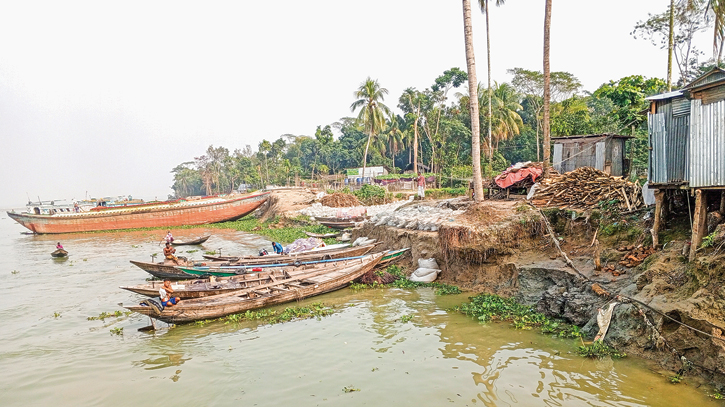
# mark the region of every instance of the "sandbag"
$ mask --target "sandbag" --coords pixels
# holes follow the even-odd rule
[[[429,283],[435,281],[437,277],[441,270],[437,269],[429,268],[419,268],[413,272],[409,278],[410,281],[416,282],[420,282]]]
[[[436,258],[429,258],[427,259],[418,259],[418,266],[419,268],[430,269],[440,269],[440,268],[435,259]]]

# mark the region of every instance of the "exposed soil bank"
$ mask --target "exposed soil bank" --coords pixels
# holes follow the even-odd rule
[[[670,316],[673,321],[644,306],[633,303],[622,303],[616,307],[606,342],[629,354],[656,361],[672,375],[683,369],[682,355],[686,358],[686,378],[693,381],[697,376],[714,384],[721,390],[725,384],[725,290],[723,274],[725,255],[704,256],[694,263],[687,263],[682,253],[684,242],[672,242],[637,266],[616,277],[609,273],[594,273],[594,248],[590,246],[598,226],[587,216],[573,220],[565,216],[565,212],[549,214],[563,248],[588,281],[566,266],[551,243],[537,211],[505,202],[485,202],[469,208],[465,214],[434,232],[411,230],[367,223],[354,230],[353,237],[366,236],[377,239],[388,249],[411,247],[411,255],[403,263],[411,273],[418,258],[435,257],[442,270],[439,280],[475,292],[486,292],[514,298],[521,303],[535,305],[538,311],[580,326],[590,339],[597,334],[596,310],[606,305],[612,298],[593,292],[592,283],[596,282],[608,292],[630,297]],[[643,231],[624,230],[602,238],[602,264],[617,264],[623,254],[614,249],[620,245],[639,243]],[[683,327],[678,322],[686,323],[702,332]]]

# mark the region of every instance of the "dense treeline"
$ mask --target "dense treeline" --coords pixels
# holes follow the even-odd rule
[[[468,78],[466,71],[453,67],[431,81],[431,85],[421,90],[414,87],[407,88],[394,101],[399,113],[393,112],[387,90],[376,81],[368,77],[351,96],[351,111],[356,117],[341,118],[338,122],[320,125],[314,132],[307,135],[284,134],[274,141],[263,140],[254,151],[250,145],[230,152],[229,148],[209,146],[205,154],[174,167],[174,195],[178,197],[227,193],[243,184],[256,188],[270,184],[291,185],[295,179],[318,180],[349,168],[383,165],[391,174],[417,169],[436,174],[451,187],[463,185],[472,175],[472,141],[469,91],[465,91]],[[584,91],[576,76],[567,72],[551,72],[547,78],[551,85],[545,90],[545,77],[542,72],[513,67],[510,83],[492,82],[490,94],[488,87],[481,84],[470,89],[471,95],[477,90],[483,175],[487,178],[518,161],[540,161],[548,155],[551,145],[544,145],[544,130],[550,130],[552,137],[576,135],[610,133],[634,135],[635,139],[629,142],[627,155],[631,160],[632,176],[643,175],[647,166],[647,148],[646,97],[669,90],[672,81],[635,75],[605,83],[593,92]],[[631,35],[649,38],[656,45],[667,44],[669,38],[680,77],[676,84],[683,85],[713,66],[713,62],[701,64],[698,58],[703,54],[692,45],[694,35],[714,24],[717,61],[722,47],[717,33],[723,31],[724,18],[712,20],[712,16],[725,16],[725,2],[707,2],[703,0],[688,0],[637,24]],[[544,114],[547,100],[551,101],[548,117]],[[480,1],[482,10],[488,10],[488,2]],[[548,129],[544,128],[545,116],[549,121]]]

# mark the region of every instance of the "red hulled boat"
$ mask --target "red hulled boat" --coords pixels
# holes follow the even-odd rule
[[[63,212],[50,215],[7,212],[8,216],[35,233],[48,234],[155,227],[169,227],[187,225],[197,225],[236,220],[252,212],[268,199],[270,192],[243,196],[207,197],[194,200],[181,200],[152,203],[122,207],[95,208],[88,212]]]

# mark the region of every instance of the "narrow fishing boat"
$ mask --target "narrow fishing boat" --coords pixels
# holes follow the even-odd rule
[[[196,299],[182,300],[179,304],[161,309],[154,306],[140,305],[124,306],[128,309],[170,323],[180,323],[217,318],[254,309],[275,305],[306,298],[336,290],[344,287],[370,270],[380,261],[384,253],[378,253],[357,259],[337,261],[324,268],[312,268],[307,272],[252,287],[232,292]]]
[[[7,212],[8,216],[33,232],[40,234],[66,233],[153,227],[170,227],[186,225],[197,225],[236,220],[255,210],[270,197],[268,192],[243,196],[235,195],[207,197],[196,199],[181,199],[172,201],[156,202],[135,205],[114,207],[96,207],[87,212],[56,212],[49,214],[27,212],[23,213]]]
[[[68,253],[66,250],[62,249],[58,249],[54,251],[51,254],[52,257],[57,258],[67,257]]]
[[[269,259],[282,258],[293,256],[298,256],[304,254],[330,254],[350,247],[350,244],[335,244],[333,245],[329,245],[318,247],[312,249],[289,254],[270,254],[263,256],[254,255],[236,256],[224,256],[202,255],[206,259],[216,261],[226,261],[235,262],[245,260],[255,260],[261,257],[265,257]]]
[[[345,220],[342,220],[338,221],[318,221],[321,225],[334,229],[341,230],[354,227],[355,226],[355,222],[353,221]]]
[[[169,261],[155,263],[151,262],[129,261],[133,264],[157,278],[174,280],[194,278],[195,276],[204,274],[190,274],[183,271],[180,267],[203,267],[216,268],[224,266],[246,266],[247,268],[265,265],[294,265],[295,262],[303,262],[322,260],[328,260],[341,258],[361,256],[371,251],[375,246],[375,244],[361,246],[349,247],[349,245],[334,252],[326,252],[310,253],[304,252],[298,255],[282,255],[254,256],[234,261],[207,261],[203,262],[185,261],[181,260],[179,265]]]
[[[187,241],[172,240],[171,245],[175,246],[192,245],[199,245],[204,243],[210,238],[210,234],[193,240]]]
[[[383,257],[377,266],[383,266],[388,265],[401,259],[411,248],[404,248],[396,250],[392,251],[388,251]]]
[[[305,232],[306,235],[310,237],[321,238],[319,239],[328,238],[332,238],[340,236],[340,233],[330,233],[322,234],[310,232]]]

